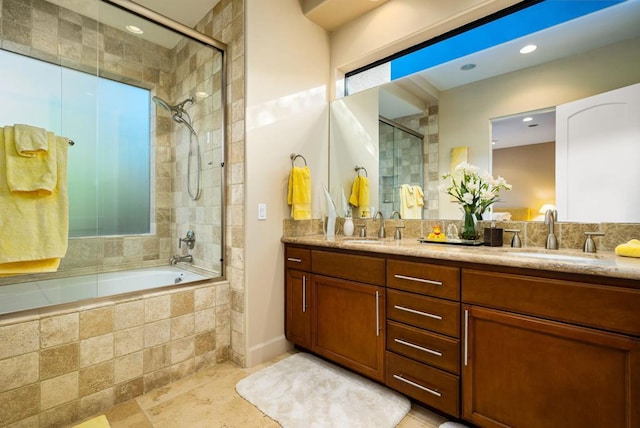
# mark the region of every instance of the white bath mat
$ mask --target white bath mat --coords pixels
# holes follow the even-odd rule
[[[297,353],[243,379],[235,387],[239,394],[285,428],[330,427],[366,428],[375,427],[380,428],[396,426],[410,410],[410,401],[405,397],[381,385],[306,353]]]

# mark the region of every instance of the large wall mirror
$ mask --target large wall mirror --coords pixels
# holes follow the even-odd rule
[[[640,201],[636,187],[640,179],[639,170],[640,152],[638,107],[624,106],[623,110],[590,108],[590,116],[574,121],[575,113],[564,113],[563,120],[555,117],[566,108],[580,108],[580,100],[595,100],[601,105],[617,105],[619,101],[599,101],[597,97],[624,88],[637,91],[640,73],[640,0],[606,2],[605,8],[548,28],[349,95],[331,104],[330,161],[330,187],[334,193],[349,192],[356,173],[353,168],[358,165],[367,167],[372,205],[389,215],[383,189],[384,163],[381,156],[379,120],[389,119],[422,134],[422,158],[415,162],[422,170],[421,182],[409,183],[424,188],[425,200],[422,219],[460,219],[460,211],[438,187],[441,177],[451,169],[452,149],[463,148],[469,163],[507,179],[515,188],[503,194],[494,211],[512,211],[514,220],[539,220],[539,209],[546,204],[557,205],[561,221],[640,223]],[[556,134],[587,137],[590,153],[567,157],[566,153],[577,144],[573,142],[556,143]],[[536,44],[538,49],[527,55],[518,52],[526,44]],[[579,123],[600,125],[597,129],[576,130]],[[565,3],[574,9],[589,1],[539,3]],[[635,130],[619,132],[620,127],[635,125]],[[640,98],[632,92],[627,97],[637,103]],[[577,199],[582,201],[578,207],[572,205]]]

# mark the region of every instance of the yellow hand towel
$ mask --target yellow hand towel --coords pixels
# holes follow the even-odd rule
[[[28,125],[20,124],[15,124],[13,128],[15,133],[15,144],[16,150],[20,156],[29,157],[35,157],[40,153],[47,152],[51,142],[47,140],[47,132],[45,129]]]
[[[352,184],[352,188],[351,193],[349,200],[350,204],[355,207],[359,207],[360,205],[359,199],[360,191],[360,176],[357,176],[354,180]]]
[[[13,264],[6,269],[16,268],[15,262],[24,262],[33,261],[20,266],[25,270],[21,273],[52,271],[56,270],[57,264],[49,259],[60,259],[66,255],[68,240],[68,204],[67,181],[67,138],[55,137],[55,145],[57,164],[57,184],[51,196],[41,197],[33,192],[21,192],[13,193],[9,190],[5,174],[0,174],[0,264]],[[0,162],[6,158],[4,135],[0,127]]]
[[[358,196],[360,206],[367,212],[370,204],[369,179],[366,177],[359,176],[359,181],[359,198]]]
[[[615,254],[620,256],[631,257],[640,257],[640,240],[636,239],[632,239],[626,243],[618,245],[615,249]]]
[[[100,416],[93,418],[82,423],[74,426],[73,428],[110,428],[111,426],[108,421],[105,415],[100,415]]]
[[[23,155],[17,150],[18,131],[14,127],[8,126],[4,128],[4,137],[6,173],[6,179],[10,192],[34,192],[39,196],[47,196],[52,194],[56,186],[57,180],[57,153],[54,134],[46,131],[47,147],[51,146],[54,150],[38,151],[32,151],[29,156]]]
[[[308,166],[300,167],[293,166],[289,177],[288,194],[287,200],[289,205],[291,205],[291,217],[296,220],[311,219],[311,183],[310,170]]]
[[[416,205],[421,207],[424,206],[424,193],[421,187],[417,185],[416,185],[414,186],[413,187],[413,192],[415,197],[416,203]]]

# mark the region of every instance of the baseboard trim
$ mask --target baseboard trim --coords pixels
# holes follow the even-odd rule
[[[247,354],[245,361],[246,367],[249,368],[267,361],[292,349],[293,345],[286,339],[284,335],[281,335],[264,342],[258,344],[249,348]]]

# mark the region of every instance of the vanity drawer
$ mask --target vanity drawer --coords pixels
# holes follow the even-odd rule
[[[387,321],[387,350],[392,351],[419,361],[442,369],[455,374],[459,374],[460,348],[459,340],[440,335],[392,321]]]
[[[385,259],[381,258],[341,253],[336,253],[318,250],[311,250],[311,260],[312,272],[329,276],[351,280],[376,285],[385,286]]]
[[[449,301],[411,293],[389,289],[387,287],[387,318],[421,328],[455,337],[460,337],[460,304]]]
[[[519,275],[464,269],[462,274],[463,282],[463,291],[462,296],[465,303],[476,304],[499,309],[597,328],[640,336],[640,289],[632,289],[608,285],[603,285]]]
[[[460,269],[456,267],[443,266],[433,264],[389,259],[387,263],[387,286],[393,288],[399,289],[432,296],[456,300],[460,300]]]
[[[459,377],[429,366],[387,351],[386,356],[386,376],[385,384],[389,387],[432,407],[459,418]]]
[[[286,267],[292,269],[296,269],[304,271],[309,271],[311,266],[311,259],[310,250],[302,248],[294,247],[287,245],[285,248],[285,263]]]

